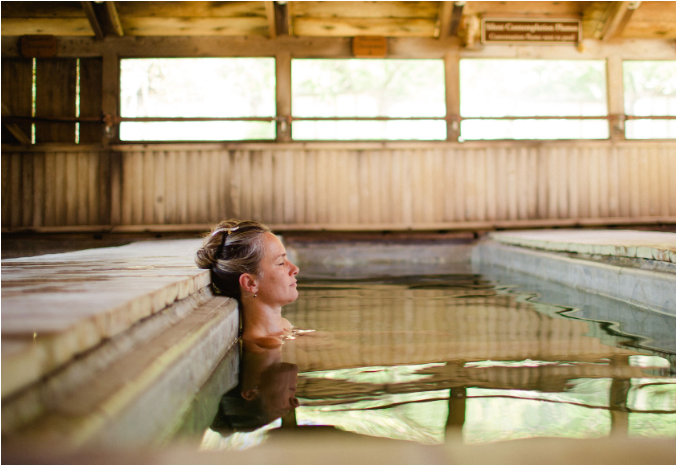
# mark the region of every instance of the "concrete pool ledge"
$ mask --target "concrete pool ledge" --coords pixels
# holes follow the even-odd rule
[[[668,266],[660,271],[643,269],[636,266],[620,266],[585,258],[570,257],[569,253],[579,251],[583,254],[593,253],[616,257],[613,252],[626,257],[640,252],[637,243],[642,242],[654,259],[643,259],[670,263],[671,254],[676,248],[676,234],[665,233],[659,235],[661,243],[655,244],[653,232],[613,232],[565,231],[492,233],[488,239],[478,243],[473,252],[473,263],[480,267],[495,265],[589,292],[620,300],[649,310],[676,316],[676,274],[668,272]],[[655,257],[670,259],[664,261]]]
[[[121,246],[6,260],[2,260],[2,394],[3,398],[38,380],[66,363],[76,356],[125,331],[138,322],[207,287],[210,283],[209,272],[195,267],[193,258],[201,240],[142,242]]]

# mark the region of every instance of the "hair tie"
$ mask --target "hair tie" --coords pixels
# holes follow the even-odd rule
[[[213,236],[224,231],[227,231],[228,234],[239,229],[239,226],[235,226],[237,227],[228,228],[224,228],[218,229],[211,233],[211,236]]]

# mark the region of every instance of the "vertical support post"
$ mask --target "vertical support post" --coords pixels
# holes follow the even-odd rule
[[[460,57],[458,51],[446,53],[444,57],[445,69],[446,105],[446,116],[451,117],[447,121],[447,140],[457,142],[460,134],[460,122],[454,117],[459,117],[460,113],[460,98],[459,75],[459,63]]]
[[[611,417],[611,435],[628,436],[628,421],[627,400],[628,392],[631,386],[630,379],[619,377],[613,377],[610,391],[609,402],[609,406]],[[617,369],[618,372],[629,365],[628,356],[625,355],[611,356],[610,365],[612,369]]]
[[[102,111],[104,115],[113,118],[119,116],[119,97],[120,93],[119,64],[119,57],[114,51],[104,51],[102,58]],[[109,192],[110,220],[110,225],[119,225],[121,221],[121,190],[122,180],[121,153],[110,153],[106,159],[110,162],[109,179],[100,181],[110,184]],[[103,132],[102,145],[105,147],[118,141],[118,130],[119,126],[108,120]]]
[[[618,116],[620,119],[609,119],[609,133],[611,141],[620,141],[625,139],[624,102],[623,73],[622,62],[621,57],[614,55],[610,55],[606,61],[607,85],[608,114],[612,116]]]
[[[119,100],[120,88],[119,65],[119,57],[115,52],[109,51],[104,51],[102,58],[102,110],[105,115],[113,117],[119,116]],[[118,125],[114,125],[105,127],[102,145],[107,145],[118,141]]]
[[[291,126],[287,118],[291,113],[292,104],[291,99],[291,54],[285,50],[276,54],[276,115],[284,119],[277,121],[277,142],[287,142],[291,141]]]
[[[454,387],[450,389],[449,400],[449,411],[446,426],[446,435],[460,435],[465,422],[466,404],[466,387]]]

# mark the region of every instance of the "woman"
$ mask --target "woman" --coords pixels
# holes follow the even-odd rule
[[[281,338],[291,335],[292,325],[281,316],[281,307],[294,301],[298,296],[296,285],[296,275],[300,269],[288,260],[284,246],[268,227],[256,221],[227,220],[222,222],[205,238],[202,248],[197,252],[196,261],[198,267],[211,270],[212,285],[215,293],[238,299],[242,321],[242,340],[252,341],[263,347],[276,347],[281,345]]]

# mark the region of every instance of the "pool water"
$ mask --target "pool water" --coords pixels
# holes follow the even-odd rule
[[[575,307],[580,298],[560,292],[555,305],[543,301],[555,291],[537,290],[543,284],[517,284],[513,277],[498,278],[475,274],[301,281],[298,301],[284,308],[284,316],[300,329],[313,330],[286,341],[279,350],[263,350],[245,345],[242,349],[239,386],[222,395],[211,427],[203,433],[200,450],[245,449],[261,445],[274,430],[333,428],[362,435],[435,445],[443,444],[450,435],[460,436],[467,445],[536,437],[572,438],[629,437],[676,437],[676,369],[673,364],[676,318],[625,307],[610,300]],[[623,313],[640,317],[640,324],[605,320]]]

